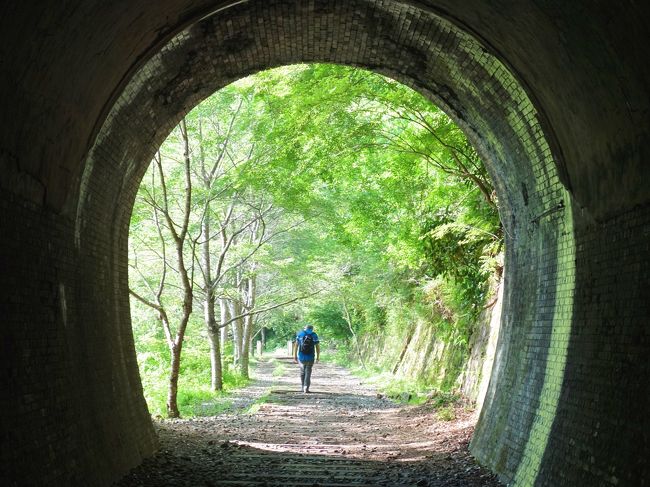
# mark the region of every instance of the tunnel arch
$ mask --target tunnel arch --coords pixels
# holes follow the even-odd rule
[[[288,5],[284,2],[246,3],[223,9],[180,32],[136,71],[108,114],[85,163],[75,217],[76,243],[83,257],[87,246],[94,250],[96,220],[112,222],[100,239],[109,244],[108,261],[98,264],[93,257],[88,259],[88,280],[98,274],[109,276],[108,285],[116,291],[112,303],[94,302],[92,308],[111,306],[111,319],[125,335],[130,327],[127,264],[128,230],[131,208],[139,183],[156,150],[184,114],[209,95],[229,83],[263,69],[302,62],[333,62],[374,70],[415,88],[445,110],[466,132],[483,157],[497,189],[506,235],[506,294],[510,296],[512,287],[531,289],[539,298],[507,308],[503,334],[510,338],[513,328],[532,329],[539,309],[557,314],[547,325],[549,338],[538,345],[532,368],[518,358],[521,344],[508,338],[501,339],[500,356],[474,448],[480,459],[499,471],[505,480],[533,481],[535,473],[517,470],[525,454],[529,463],[540,459],[523,436],[513,448],[511,435],[502,435],[500,447],[494,451],[482,445],[503,422],[517,431],[534,431],[542,440],[547,440],[550,425],[538,421],[541,391],[550,392],[547,372],[548,348],[555,347],[551,363],[562,362],[567,351],[553,342],[551,328],[567,326],[571,309],[556,309],[556,299],[571,299],[572,287],[557,290],[559,252],[572,252],[571,197],[559,180],[557,162],[549,146],[537,111],[525,91],[505,65],[474,37],[429,11],[389,1],[361,1],[316,8],[310,3]],[[498,383],[513,382],[509,388],[515,395],[530,394],[529,386],[536,388],[525,410],[514,410],[509,400],[498,396]],[[544,415],[553,416],[559,389],[556,384],[554,399],[546,402]],[[512,263],[520,258],[530,262],[524,271]],[[506,467],[497,468],[495,458],[507,457]],[[572,263],[564,257],[568,274]],[[85,238],[92,227],[91,239]],[[99,193],[110,198],[96,198]]]
[[[648,482],[650,373],[648,363],[650,192],[647,187],[649,166],[650,57],[646,48],[650,8],[611,3],[472,0],[373,1],[273,1],[160,0],[154,9],[145,0],[108,6],[89,0],[50,10],[30,1],[3,5],[0,80],[9,94],[0,100],[5,130],[0,134],[1,208],[2,288],[10,291],[3,301],[5,337],[2,377],[10,398],[2,404],[2,475],[18,484],[106,485],[154,451],[156,443],[140,389],[128,313],[126,247],[130,201],[152,152],[180,116],[220,84],[273,65],[312,60],[358,65],[384,73],[427,94],[457,120],[488,161],[504,207],[503,221],[510,232],[507,261],[509,281],[499,351],[486,404],[471,449],[478,458],[515,485],[644,485]],[[212,22],[225,22],[212,46],[222,57],[200,57],[205,48],[198,41]],[[201,85],[200,69],[214,61],[212,87]],[[268,30],[273,43],[246,43],[261,30]],[[462,79],[476,67],[486,74]],[[37,456],[44,459],[39,469],[30,460]],[[436,42],[448,49],[431,54]],[[266,13],[268,22],[251,24]],[[275,61],[264,57],[277,48]]]

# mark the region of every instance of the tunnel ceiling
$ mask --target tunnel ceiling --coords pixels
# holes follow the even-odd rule
[[[639,41],[647,32],[648,9],[630,3],[625,9],[615,2],[517,2],[470,0],[461,3],[443,0],[426,2],[404,2],[437,12],[478,36],[495,54],[507,63],[533,97],[562,167],[560,173],[580,204],[597,218],[604,218],[648,201],[639,174],[649,175],[648,155],[649,137],[644,127],[650,105],[646,83],[650,71],[649,53]],[[0,137],[0,160],[4,169],[6,186],[56,210],[62,208],[81,169],[82,161],[117,95],[142,63],[180,30],[202,17],[235,2],[160,0],[153,9],[150,2],[135,0],[125,5],[89,0],[66,3],[64,8],[45,9],[36,1],[6,3],[0,8],[2,83],[12,95],[0,101],[4,129]],[[30,43],[15,44],[23,31],[37,32]],[[10,123],[19,116],[33,121],[28,126]]]

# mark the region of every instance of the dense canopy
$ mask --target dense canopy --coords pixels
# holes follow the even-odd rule
[[[281,345],[306,323],[315,324],[327,349],[362,362],[371,353],[383,352],[374,363],[379,369],[397,370],[399,363],[399,345],[417,322],[428,323],[439,339],[454,345],[459,364],[466,355],[473,324],[489,295],[489,276],[499,275],[502,240],[496,197],[482,162],[459,128],[446,115],[417,92],[383,76],[344,66],[318,64],[289,66],[266,71],[231,84],[197,106],[168,137],[142,183],[131,220],[131,283],[135,333],[146,392],[152,410],[162,411],[163,378],[177,367],[181,378],[181,410],[192,413],[192,405],[217,388],[248,375],[251,337],[265,335],[268,346]],[[451,369],[445,375],[429,378],[430,385],[451,388],[459,370]],[[176,400],[168,394],[168,414],[178,415],[170,403]],[[181,348],[188,342],[181,362]]]

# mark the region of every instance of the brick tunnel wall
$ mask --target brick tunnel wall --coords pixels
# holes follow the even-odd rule
[[[79,271],[93,269],[80,262],[80,253],[74,242],[74,223],[21,198],[4,194],[0,196],[0,209],[3,213],[0,246],[4,251],[0,260],[0,288],[5,296],[2,306],[2,367],[0,371],[2,390],[0,425],[1,436],[0,475],[4,485],[102,485],[137,464],[143,456],[153,452],[157,443],[143,397],[138,374],[130,322],[119,322],[104,303],[112,301],[108,275],[96,274],[89,279]],[[106,252],[104,243],[99,239],[92,253],[99,259]],[[79,319],[85,315],[93,319]],[[17,260],[16,255],[26,256]]]
[[[219,12],[177,35],[146,62],[139,63],[107,105],[108,109],[78,178],[73,176],[68,197],[48,197],[47,179],[22,170],[19,158],[11,151],[0,152],[4,172],[1,208],[2,289],[12,290],[3,302],[3,366],[0,373],[8,394],[2,400],[2,475],[18,484],[105,485],[152,452],[156,445],[141,392],[130,329],[127,257],[129,216],[136,189],[153,153],[180,117],[206,96],[227,83],[263,68],[303,61],[327,61],[362,66],[387,74],[423,92],[456,119],[487,161],[502,203],[502,219],[507,230],[506,295],[500,341],[490,387],[471,448],[476,457],[515,485],[644,485],[648,480],[648,337],[648,246],[650,226],[646,192],[631,187],[627,200],[618,186],[588,209],[594,198],[589,185],[574,178],[589,161],[566,145],[557,112],[541,113],[528,95],[533,95],[487,45],[427,9],[390,1],[302,2],[250,2]],[[59,212],[42,206],[42,201],[62,201]],[[32,458],[44,457],[43,464],[34,469]]]

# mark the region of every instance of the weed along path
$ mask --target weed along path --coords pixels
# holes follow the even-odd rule
[[[478,466],[467,451],[474,424],[473,415],[459,407],[455,410],[456,418],[450,421],[441,421],[430,405],[411,406],[399,405],[385,398],[340,367],[325,363],[316,364],[310,394],[301,393],[298,367],[288,358],[271,358],[258,363],[255,383],[244,389],[228,411],[217,416],[182,420],[167,420],[156,422],[161,444],[160,451],[117,484],[121,487],[146,486],[395,486],[501,486],[488,471]]]

